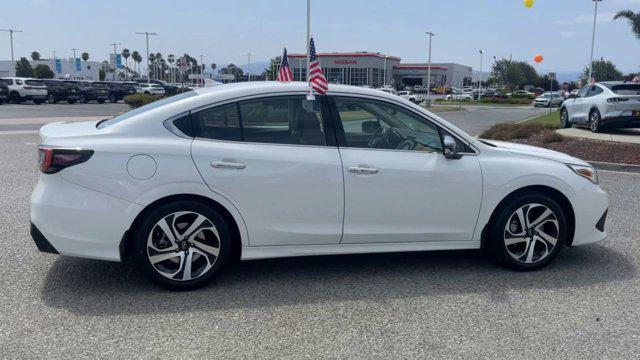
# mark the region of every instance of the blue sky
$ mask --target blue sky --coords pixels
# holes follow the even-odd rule
[[[434,62],[457,62],[479,68],[478,48],[485,51],[484,69],[489,69],[493,56],[530,61],[538,52],[545,57],[544,63],[535,65],[539,71],[573,71],[581,69],[588,61],[593,11],[593,2],[589,0],[536,0],[533,9],[524,8],[521,0],[312,0],[312,29],[319,52],[368,50],[398,56],[405,62],[426,61],[428,45],[423,31],[431,30],[435,33],[432,58]],[[189,53],[193,56],[204,54],[206,63],[214,62],[221,66],[229,63],[244,64],[247,58],[241,55],[249,51],[256,53],[255,60],[262,61],[279,54],[284,43],[291,53],[304,51],[305,42],[306,0],[239,0],[227,1],[151,0],[106,1],[53,0],[4,1],[0,15],[0,28],[14,28],[26,31],[15,35],[15,56],[26,56],[35,49],[48,58],[54,49],[59,56],[71,57],[71,48],[75,47],[90,53],[93,60],[106,59],[114,41],[130,49],[144,53],[144,37],[133,33],[137,31],[154,31],[160,35],[151,39],[151,50],[165,55]],[[600,4],[594,57],[613,60],[622,71],[640,71],[640,40],[633,37],[626,22],[611,20],[616,11],[623,9],[640,10],[640,0],[604,0]],[[0,33],[0,59],[10,59],[8,34]]]

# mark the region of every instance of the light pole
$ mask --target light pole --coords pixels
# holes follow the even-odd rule
[[[201,54],[200,57],[200,78],[199,82],[201,82],[202,86],[203,88],[204,86],[204,80],[203,71],[204,69],[203,64],[204,66],[203,59],[204,55]]]
[[[151,83],[150,82],[149,70],[149,36],[155,36],[159,35],[157,33],[147,32],[136,32],[136,34],[146,35],[146,63],[147,67],[146,71],[147,75],[147,84]]]
[[[386,85],[387,63],[387,55],[385,55],[384,58],[384,62],[383,79],[383,85]]]
[[[250,83],[251,79],[250,67],[251,65],[251,56],[256,54],[249,52],[245,54],[242,55],[248,57],[248,61],[247,72],[248,80]]]
[[[14,58],[13,39],[13,34],[17,32],[23,32],[22,30],[8,29],[2,29],[1,31],[8,32],[10,36],[11,57],[11,61],[14,62]]]
[[[432,32],[430,31],[425,33],[429,36],[428,56],[428,64],[427,85],[427,100],[430,94],[430,90],[431,70],[431,51],[432,37],[436,35]]]
[[[591,82],[591,81],[593,74],[592,75],[593,67],[593,56],[594,48],[595,36],[596,26],[597,12],[598,2],[603,1],[601,0],[593,0],[594,4],[594,13],[593,22],[592,35],[591,48],[589,66],[589,76],[587,81]]]
[[[478,101],[482,100],[481,99],[482,87],[482,81],[483,63],[483,50],[479,50],[480,58],[480,67],[479,82],[479,86]]]
[[[73,58],[75,62],[76,56],[76,50],[79,50],[79,48],[71,48],[73,49],[69,49],[73,51]]]
[[[117,46],[122,44],[118,43],[115,43],[115,42],[111,44],[108,45],[113,46],[114,50],[114,67],[113,78],[114,82],[116,79],[117,60],[116,62],[117,55]]]

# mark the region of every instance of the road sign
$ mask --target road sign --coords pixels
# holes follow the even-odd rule
[[[116,54],[116,58],[115,60],[116,64],[116,68],[120,69],[124,68],[124,67],[122,63],[122,58],[121,54]]]
[[[556,80],[556,73],[554,72],[549,72],[548,75],[549,80],[554,81],[552,80]]]

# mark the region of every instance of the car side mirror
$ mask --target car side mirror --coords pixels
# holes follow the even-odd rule
[[[458,159],[462,157],[462,155],[458,153],[457,144],[457,143],[453,137],[449,135],[444,135],[443,138],[443,155],[448,159]]]
[[[376,121],[363,121],[361,127],[362,125],[362,132],[366,134],[373,134],[379,129],[381,125]]]

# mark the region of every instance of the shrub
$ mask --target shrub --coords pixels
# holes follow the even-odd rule
[[[486,130],[480,135],[480,138],[499,140],[524,139],[530,138],[535,134],[539,133],[545,129],[550,128],[550,126],[537,123],[531,123],[527,124],[497,124]]]
[[[528,98],[516,97],[509,98],[487,97],[488,98],[483,97],[480,101],[482,103],[505,104],[530,105],[532,101]]]
[[[550,143],[561,142],[564,140],[562,136],[559,134],[555,132],[549,132],[542,138],[543,143]]]
[[[132,95],[125,96],[123,100],[132,108],[137,108],[153,102],[162,98],[163,97],[158,95],[138,94],[130,94]]]

